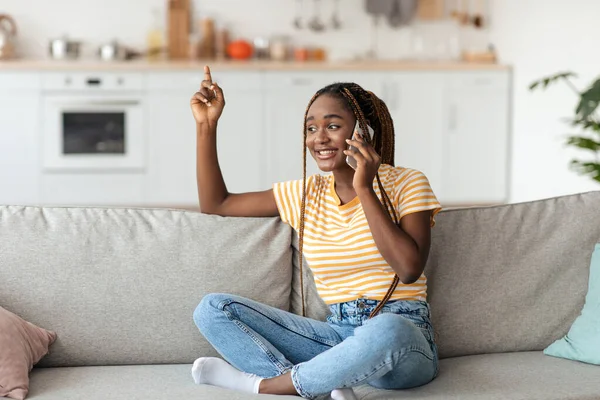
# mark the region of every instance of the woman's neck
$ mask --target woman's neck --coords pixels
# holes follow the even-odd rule
[[[332,172],[336,186],[337,187],[346,190],[353,189],[353,183],[354,175],[355,171],[350,167],[337,170]]]
[[[356,192],[353,186],[354,171],[351,167],[343,170],[337,171],[333,171],[334,182],[335,184],[334,188],[342,204],[345,204],[353,200],[356,196]]]

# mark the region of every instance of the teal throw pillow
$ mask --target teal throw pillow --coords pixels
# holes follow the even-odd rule
[[[600,243],[595,245],[595,250],[592,255],[588,289],[584,306],[581,313],[574,322],[566,336],[556,341],[544,350],[544,354],[552,356],[594,364],[600,365]]]

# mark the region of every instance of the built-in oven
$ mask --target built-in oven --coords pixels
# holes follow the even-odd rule
[[[132,75],[102,74],[98,75],[80,74],[56,74],[47,76],[44,82],[42,144],[43,168],[47,170],[65,171],[108,170],[143,170],[145,166],[146,140],[144,121],[144,99],[140,77]]]

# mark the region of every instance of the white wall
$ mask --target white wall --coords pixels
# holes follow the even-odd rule
[[[1,0],[0,12],[7,12],[16,18],[21,29],[19,41],[21,55],[44,57],[47,52],[47,40],[67,34],[86,43],[86,54],[91,55],[100,43],[116,38],[129,45],[144,46],[146,33],[151,26],[153,19],[152,10],[158,8],[164,15],[166,0],[21,0]],[[291,26],[296,12],[296,0],[193,0],[196,20],[208,16],[216,19],[219,26],[225,26],[236,36],[241,35],[248,38],[281,34],[293,35],[298,45],[317,45],[329,48],[333,58],[350,58],[356,53],[364,54],[370,45],[372,21],[363,10],[363,0],[340,0],[344,7],[341,11],[344,26],[343,30],[315,33],[307,30],[297,31]],[[409,51],[409,30],[394,30],[382,23],[380,32],[382,55],[394,59]],[[331,0],[321,1],[324,18],[330,20],[333,4]],[[304,0],[304,13],[307,19],[313,17],[313,0]]]
[[[580,177],[568,169],[568,162],[576,152],[563,147],[562,135],[569,132],[569,128],[561,122],[561,118],[570,116],[576,104],[576,97],[564,86],[558,86],[547,92],[529,92],[527,88],[531,81],[547,74],[566,69],[574,70],[580,74],[577,84],[584,88],[600,71],[600,53],[596,51],[598,41],[595,26],[600,10],[600,0],[491,0],[492,23],[489,34],[498,51],[502,62],[514,66],[514,93],[511,201],[522,201],[600,188],[588,178]],[[143,46],[146,31],[152,23],[152,8],[163,7],[167,0],[124,1],[120,0],[1,0],[0,12],[7,12],[17,19],[21,31],[20,46],[22,54],[29,56],[45,56],[47,39],[67,33],[86,42],[88,56],[99,43],[115,37],[130,45]],[[290,26],[295,12],[295,0],[195,0],[198,16],[210,15],[227,24],[235,34],[250,37],[280,33],[293,34],[299,44],[327,46],[333,58],[342,58],[362,54],[369,48],[371,20],[363,13],[363,0],[340,0],[344,7],[342,13],[346,28],[337,32],[319,34],[303,31],[297,32]],[[385,58],[410,57],[411,29],[393,30],[383,25],[380,36],[380,54]],[[305,14],[312,17],[312,7],[307,7]],[[325,1],[324,10],[331,10],[330,2]]]
[[[545,92],[529,92],[528,87],[531,82],[541,77],[565,70],[573,70],[581,76],[575,82],[580,89],[584,88],[600,75],[600,54],[597,50],[598,46],[597,24],[600,13],[600,0],[494,0],[492,10],[494,19],[490,37],[497,46],[503,62],[514,66],[513,144],[512,165],[511,200],[520,201],[590,190],[600,190],[600,185],[589,178],[578,176],[567,168],[572,157],[586,154],[563,147],[563,135],[574,132],[560,120],[572,116],[577,103],[577,96],[564,85],[556,86]]]

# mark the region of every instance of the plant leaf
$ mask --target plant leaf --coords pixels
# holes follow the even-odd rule
[[[585,91],[581,94],[581,98],[580,102],[577,107],[576,112],[582,119],[588,119],[591,114],[595,111],[600,104],[600,79],[598,79]]]
[[[575,118],[577,119],[569,120],[568,122],[571,126],[576,127],[580,127],[585,130],[590,130],[598,132],[600,132],[600,122],[598,122],[592,119],[585,119]]]
[[[541,86],[542,90],[546,88],[552,83],[554,83],[560,80],[567,80],[573,77],[573,78],[578,76],[575,73],[569,71],[563,72],[557,74],[542,78],[536,81],[532,82],[529,86],[529,90],[533,90]]]
[[[583,175],[589,175],[593,179],[600,182],[600,163],[588,162],[582,162],[578,160],[572,160],[570,164],[571,168],[575,170],[578,174]]]
[[[600,151],[600,143],[593,140],[585,137],[575,136],[571,136],[567,138],[567,144],[584,149],[590,150],[594,152]]]

